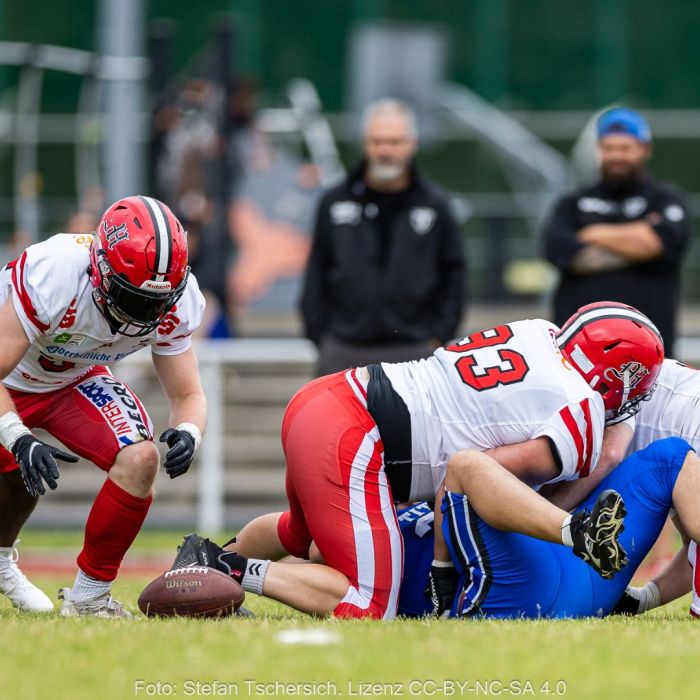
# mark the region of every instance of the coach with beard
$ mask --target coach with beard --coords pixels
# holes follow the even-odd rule
[[[645,118],[631,109],[619,107],[605,111],[597,121],[598,148],[601,176],[598,182],[565,195],[557,202],[544,232],[545,257],[561,271],[560,281],[554,297],[554,322],[559,326],[580,307],[591,302],[609,300],[627,303],[647,314],[658,327],[665,342],[667,356],[672,356],[680,291],[680,266],[690,238],[690,223],[684,198],[677,188],[649,176],[646,166],[651,154],[651,133]]]
[[[339,185],[327,192],[319,204],[312,248],[307,268],[301,306],[307,336],[319,346],[318,375],[327,374],[347,368],[379,362],[398,362],[426,358],[440,345],[455,337],[462,313],[465,293],[465,266],[462,240],[444,192],[418,173],[414,161],[418,141],[414,112],[401,101],[385,99],[368,106],[363,123],[363,161]]]

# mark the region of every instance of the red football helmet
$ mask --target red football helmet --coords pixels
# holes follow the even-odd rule
[[[658,377],[664,357],[663,340],[653,323],[643,314],[633,307],[615,302],[598,302],[581,307],[562,327],[557,336],[557,342],[563,355],[570,363],[602,397],[606,411],[606,420],[610,423],[619,422],[639,411],[639,403],[650,398]]]
[[[90,251],[90,279],[94,288],[93,297],[98,307],[113,324],[120,326],[119,333],[129,336],[144,336],[156,328],[184,292],[189,274],[186,232],[179,221],[167,206],[155,199],[143,196],[130,196],[116,202],[102,215]]]

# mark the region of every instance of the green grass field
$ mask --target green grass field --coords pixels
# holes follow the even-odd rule
[[[250,595],[245,604],[259,616],[255,619],[233,618],[217,621],[136,619],[132,622],[19,615],[3,599],[0,603],[0,697],[10,700],[109,699],[160,697],[435,697],[698,698],[693,676],[700,650],[700,628],[687,615],[687,601],[643,618],[572,621],[396,621],[391,623],[316,621]],[[29,532],[23,535],[22,550],[78,551],[79,534]],[[136,550],[169,554],[178,538],[170,533],[145,533],[137,539]],[[148,578],[125,577],[115,585],[114,595],[133,608]],[[325,644],[285,644],[284,633],[290,630],[320,630],[328,632]],[[70,578],[33,576],[34,581],[52,595],[60,585],[70,585]]]

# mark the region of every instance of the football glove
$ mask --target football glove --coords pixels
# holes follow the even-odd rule
[[[197,445],[195,436],[186,430],[175,428],[169,428],[164,431],[160,437],[160,442],[166,442],[169,448],[163,464],[165,470],[171,479],[173,479],[187,472],[192,462]]]
[[[63,451],[38,439],[33,434],[24,434],[17,439],[12,446],[12,453],[19,466],[24,484],[29,494],[34,497],[46,494],[44,483],[52,490],[56,490],[59,471],[56,459],[72,463],[78,462],[79,457]]]
[[[613,614],[632,615],[637,615],[657,607],[660,605],[660,593],[656,584],[652,580],[642,587],[636,588],[637,587],[628,586],[612,611]]]
[[[433,563],[430,570],[428,586],[425,591],[425,596],[430,599],[433,605],[432,615],[439,617],[448,617],[452,607],[454,597],[456,593],[459,580],[459,574],[454,566],[437,566]]]

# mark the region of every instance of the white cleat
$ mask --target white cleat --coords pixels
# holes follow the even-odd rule
[[[47,595],[28,580],[17,565],[18,557],[17,540],[12,547],[0,548],[0,593],[4,594],[12,603],[15,608],[21,611],[28,612],[46,613],[54,611],[54,605]]]
[[[130,619],[134,617],[123,605],[112,597],[109,591],[99,596],[84,601],[76,602],[70,599],[71,588],[60,588],[58,594],[58,598],[62,601],[60,612],[61,616],[67,617],[90,616],[107,619]]]

